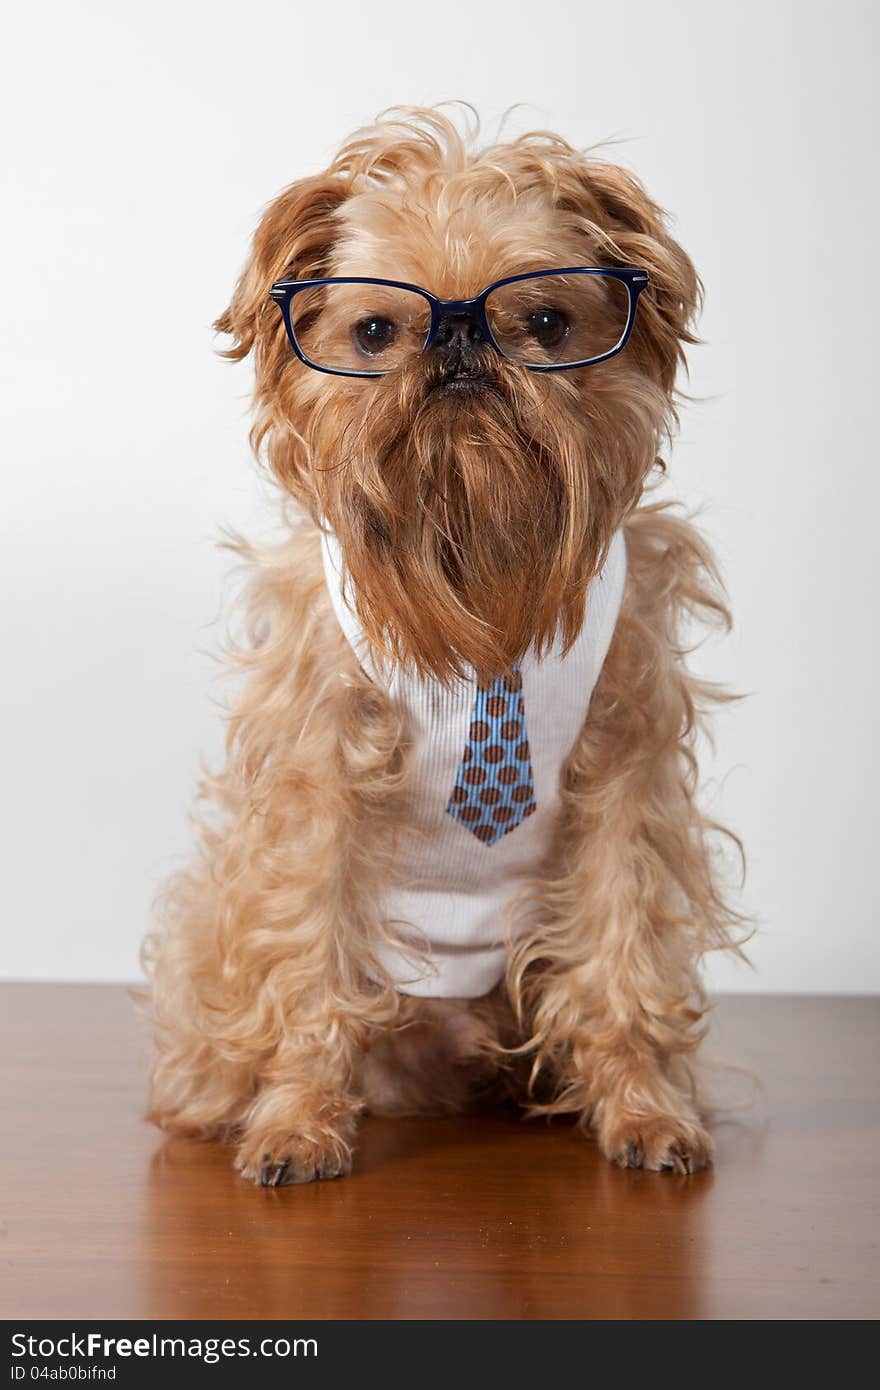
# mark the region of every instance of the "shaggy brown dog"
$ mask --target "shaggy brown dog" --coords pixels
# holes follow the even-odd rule
[[[496,1089],[514,1093],[534,1112],[576,1114],[609,1158],[623,1165],[693,1171],[709,1162],[713,1147],[697,1112],[692,1066],[706,1008],[697,967],[705,949],[735,946],[736,915],[724,901],[715,866],[715,827],[697,807],[694,743],[702,709],[719,695],[686,671],[683,632],[696,621],[729,621],[710,553],[689,522],[642,496],[675,415],[674,386],[700,293],[696,272],[635,176],[542,132],[478,151],[441,112],[398,112],[348,141],[326,172],[294,183],[271,204],[256,231],[251,258],[217,327],[232,338],[231,359],[255,353],[256,419],[252,435],[289,500],[290,539],[271,551],[242,547],[250,566],[248,638],[236,658],[246,678],[229,721],[227,767],[206,781],[198,860],[170,884],[146,954],[159,1055],[152,1083],[151,1118],[173,1132],[234,1139],[241,1173],[265,1185],[340,1175],[349,1169],[359,1113],[455,1109]],[[585,718],[561,768],[540,863],[510,897],[497,927],[507,944],[503,979],[482,997],[449,999],[403,990],[387,964],[389,943],[413,946],[404,923],[389,920],[384,894],[399,875],[417,730],[387,688],[367,674],[337,620],[322,565],[321,528],[336,533],[350,604],[370,648],[445,692],[461,677],[486,687],[524,659],[571,648],[583,625],[586,602],[617,532],[625,536],[626,584],[610,647]],[[431,347],[380,378],[334,376],[311,370],[293,354],[269,287],[281,277],[385,276],[461,302],[508,274],[568,266],[643,268],[650,276],[628,345],[615,357],[574,371],[532,372],[479,341],[468,391],[443,390],[449,361]]]

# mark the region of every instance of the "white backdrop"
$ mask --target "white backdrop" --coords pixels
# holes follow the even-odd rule
[[[342,136],[387,105],[464,97],[477,104],[489,129],[509,104],[526,103],[513,126],[553,126],[577,144],[622,140],[609,154],[634,166],[675,219],[707,285],[703,346],[692,353],[692,392],[671,466],[671,490],[704,511],[735,605],[736,635],[701,652],[700,668],[750,694],[719,721],[716,751],[706,764],[710,802],[746,839],[751,869],[742,902],[760,919],[751,972],[728,962],[711,965],[710,982],[723,989],[868,991],[880,987],[876,926],[876,578],[876,85],[877,8],[866,3],[590,3],[447,0],[440,6],[384,0],[319,7],[280,0],[129,4],[85,0],[20,7],[5,21],[3,285],[3,443],[0,554],[4,787],[0,967],[7,978],[132,979],[153,890],[189,845],[186,810],[201,754],[219,750],[214,623],[229,562],[213,546],[220,523],[260,530],[265,512],[246,443],[249,366],[229,367],[215,356],[210,322],[226,302],[260,208],[285,182],[322,166]]]

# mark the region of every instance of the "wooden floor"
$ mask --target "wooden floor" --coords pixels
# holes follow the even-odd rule
[[[858,1318],[878,1316],[879,1000],[733,997],[719,1003],[718,1048],[762,1074],[764,1088],[749,1109],[714,1125],[718,1153],[715,1171],[690,1177],[615,1170],[568,1125],[525,1122],[505,1113],[459,1121],[366,1121],[353,1176],[340,1181],[279,1190],[252,1189],[231,1171],[228,1150],[184,1141],[166,1141],[142,1121],[147,1046],[124,990],[111,986],[0,986],[0,1316],[39,1318]]]

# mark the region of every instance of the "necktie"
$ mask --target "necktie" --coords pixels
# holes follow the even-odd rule
[[[494,844],[535,811],[533,775],[523,707],[522,678],[518,662],[489,686],[478,686],[466,745],[447,807],[449,813],[488,847]]]

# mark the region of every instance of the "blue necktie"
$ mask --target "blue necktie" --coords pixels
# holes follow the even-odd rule
[[[479,686],[470,723],[468,739],[447,808],[450,814],[487,846],[492,846],[536,810],[530,752],[523,709],[522,678],[518,662],[509,671],[488,686]]]

